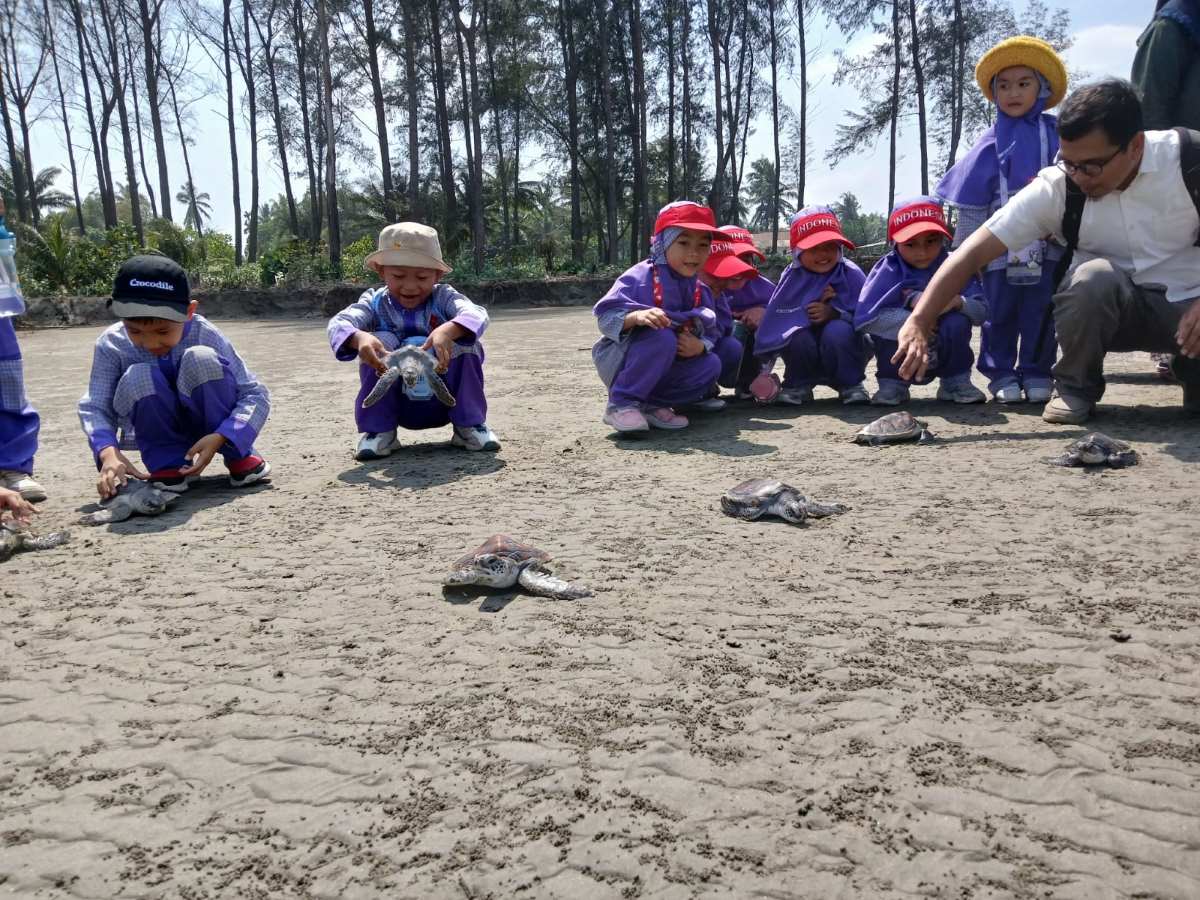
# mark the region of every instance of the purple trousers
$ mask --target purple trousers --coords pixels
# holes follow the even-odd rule
[[[859,384],[864,380],[867,354],[866,341],[847,320],[837,319],[794,332],[782,352],[785,363],[784,388],[811,388],[821,383],[839,391]]]
[[[937,330],[930,344],[930,351],[937,356],[922,380],[908,383],[927,384],[936,378],[951,378],[969,373],[974,361],[974,354],[970,344],[972,324],[969,318],[959,310],[945,313],[938,319]],[[900,377],[898,369],[890,360],[898,348],[898,341],[872,335],[876,361],[878,379],[905,382]]]
[[[1006,385],[1017,384],[1027,387],[1049,387],[1057,346],[1052,325],[1047,334],[1040,357],[1034,355],[1040,329],[1053,293],[1052,282],[1054,265],[1043,265],[1041,282],[1026,286],[1008,284],[1006,270],[989,271],[985,274],[984,285],[989,308],[989,318],[981,328],[981,348],[978,370],[989,379],[989,387],[994,391]]]
[[[23,379],[23,363],[13,323],[12,317],[0,317],[0,469],[12,470],[32,474],[34,457],[37,449],[40,424],[39,415],[30,404],[25,394]]]
[[[114,405],[133,425],[136,443],[144,465],[151,472],[179,468],[189,464],[185,453],[202,437],[217,432],[237,405],[237,383],[226,362],[208,347],[193,347],[184,353],[177,373],[162,364],[139,363],[129,367],[119,381],[114,397]],[[228,439],[219,451],[228,464],[255,454],[253,447],[243,455]]]
[[[424,400],[413,400],[408,397],[399,381],[376,403],[368,408],[363,408],[363,401],[378,382],[379,376],[372,367],[360,364],[360,389],[355,401],[355,419],[358,430],[363,433],[381,433],[397,428],[416,430],[441,427],[450,424],[467,427],[486,423],[487,405],[484,390],[482,345],[471,339],[458,342],[457,355],[452,358],[448,371],[441,376],[456,402],[455,407],[447,407],[434,397]],[[399,340],[392,333],[375,333],[390,347],[399,346]]]
[[[706,353],[687,359],[676,358],[677,336],[673,329],[637,328],[631,338],[625,358],[609,389],[609,404],[614,407],[656,407],[680,405],[701,400],[709,394],[716,385],[722,366],[721,358],[715,353]]]

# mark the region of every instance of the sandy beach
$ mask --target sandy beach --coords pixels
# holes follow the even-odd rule
[[[271,485],[232,491],[220,462],[166,514],[93,529],[72,524],[95,500],[93,467],[74,412],[90,367],[94,327],[21,333],[28,390],[44,419],[37,473],[52,495],[37,520],[42,531],[70,525],[74,539],[57,550],[19,555],[0,567],[0,892],[42,897],[912,897],[1197,898],[1200,887],[1200,422],[1182,417],[1179,388],[1156,380],[1146,354],[1110,357],[1110,386],[1094,427],[1133,443],[1143,457],[1131,470],[1088,472],[1043,464],[1085,429],[1044,423],[1037,407],[950,406],[919,387],[910,407],[940,438],[933,444],[868,449],[849,440],[879,409],[841,407],[824,388],[807,409],[734,406],[677,433],[618,440],[600,420],[604,396],[589,359],[596,327],[588,309],[499,311],[486,338],[490,421],[505,444],[494,456],[449,449],[449,429],[406,435],[404,450],[375,464],[353,461],[355,365],[334,362],[319,319],[217,322],[272,391],[273,413],[260,446],[276,471]],[[499,530],[551,551],[555,570],[594,589],[588,600],[444,596],[439,579],[459,555]],[[726,518],[717,501],[727,487],[752,476],[774,476],[851,511],[804,527]]]

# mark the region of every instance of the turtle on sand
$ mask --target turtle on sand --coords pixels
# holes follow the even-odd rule
[[[50,549],[66,543],[71,535],[68,531],[55,532],[41,536],[36,535],[21,524],[11,521],[0,523],[0,562],[4,562],[17,552]]]
[[[409,344],[387,354],[383,360],[388,369],[379,379],[376,385],[363,401],[364,408],[374,405],[390,390],[397,380],[402,380],[406,388],[413,390],[424,377],[437,399],[448,407],[454,407],[457,402],[436,371],[436,360],[427,352],[414,345]]]
[[[519,585],[529,593],[560,599],[576,599],[592,595],[591,591],[579,585],[567,582],[552,575],[544,565],[552,558],[546,552],[503,534],[495,534],[455,563],[453,570],[443,578],[443,584],[448,587],[474,586],[492,588],[507,588]]]
[[[125,520],[136,514],[147,516],[157,515],[163,512],[171,502],[178,498],[178,494],[155,487],[148,482],[134,479],[130,479],[114,496],[101,502],[102,510],[84,515],[80,520],[82,525],[98,525]]]
[[[772,514],[794,524],[801,524],[808,518],[821,518],[845,512],[850,507],[840,504],[822,504],[809,500],[793,487],[773,479],[752,479],[741,483],[727,491],[720,499],[722,509],[727,515],[748,520],[755,520]]]
[[[882,416],[865,426],[857,432],[854,438],[855,443],[874,446],[911,441],[917,441],[923,443],[933,440],[933,434],[929,431],[925,422],[918,420],[906,411],[898,411]]]
[[[1136,465],[1138,461],[1138,454],[1126,443],[1098,432],[1091,432],[1068,445],[1066,452],[1060,456],[1046,460],[1052,465],[1074,467],[1106,465],[1112,468],[1121,468]]]

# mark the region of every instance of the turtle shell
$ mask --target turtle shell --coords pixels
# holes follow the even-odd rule
[[[1132,448],[1127,443],[1098,432],[1087,434],[1082,438],[1072,444],[1069,449],[1074,450],[1082,450],[1094,448],[1108,454],[1119,454],[1129,452]]]
[[[795,489],[777,480],[771,479],[750,479],[735,486],[727,492],[727,497],[735,502],[760,504],[774,499],[786,491],[795,492]]]
[[[881,417],[865,426],[856,433],[855,440],[859,443],[881,443],[900,442],[919,438],[926,425],[906,411],[897,411]]]
[[[493,555],[503,557],[522,563],[531,561],[546,562],[551,558],[548,553],[505,534],[494,534],[488,538],[479,546],[455,563],[455,569],[461,569],[471,566],[480,556]]]

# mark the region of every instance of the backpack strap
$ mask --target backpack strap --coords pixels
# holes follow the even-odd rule
[[[1053,282],[1055,290],[1060,286],[1071,264],[1075,250],[1078,245],[1083,212],[1087,197],[1084,193],[1069,176],[1065,178],[1066,200],[1061,226],[1066,245],[1063,255],[1058,262],[1054,271]]]
[[[1180,160],[1181,172],[1185,187],[1196,209],[1198,217],[1200,217],[1200,132],[1182,127],[1177,127],[1173,129],[1179,137],[1180,143]],[[1200,231],[1194,246],[1200,247]]]

